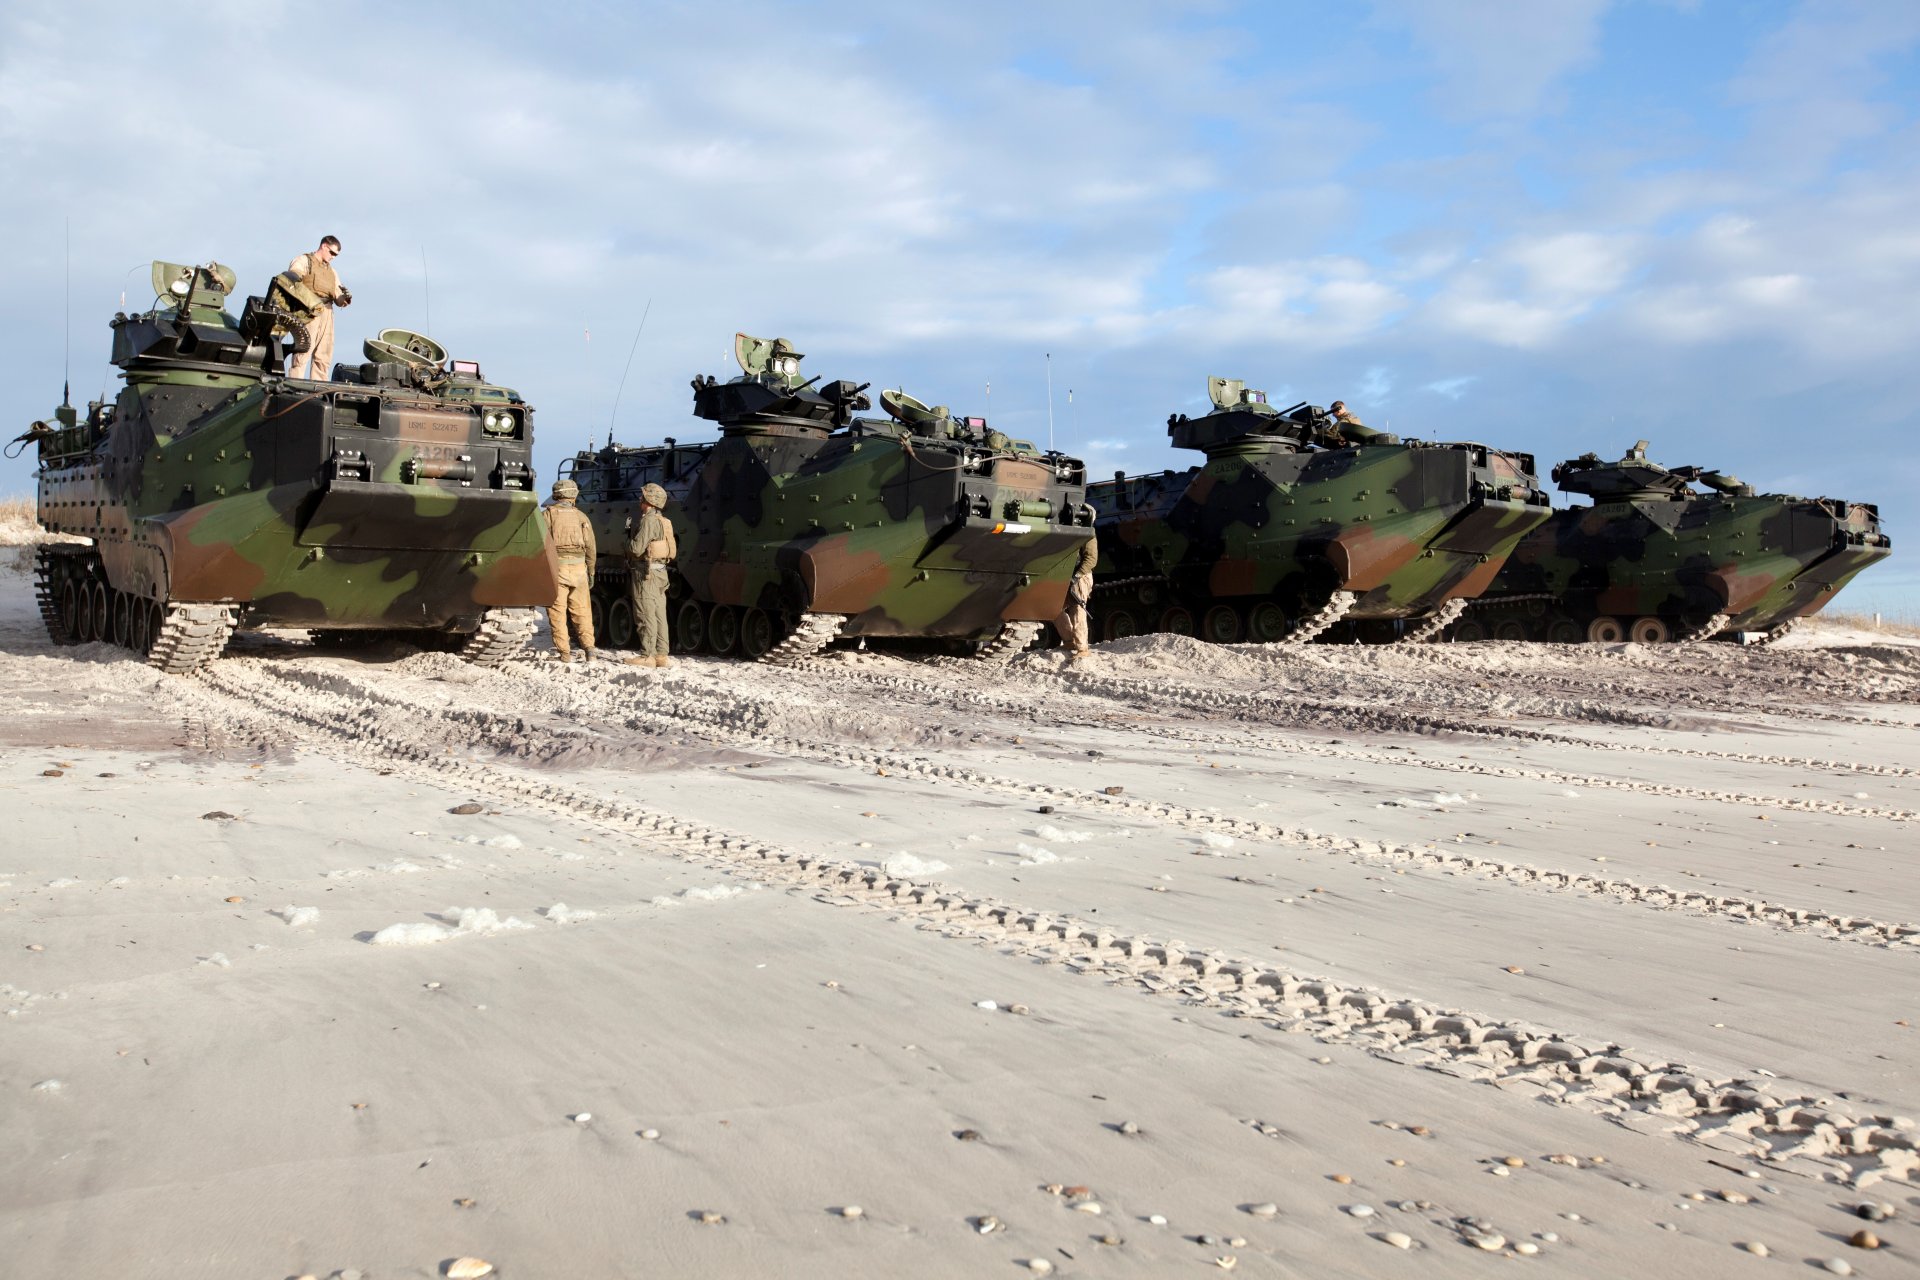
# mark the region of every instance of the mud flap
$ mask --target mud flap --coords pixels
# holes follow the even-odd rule
[[[333,480],[329,483],[303,524],[297,540],[299,545],[379,551],[498,552],[506,548],[524,523],[538,510],[538,499],[528,492],[469,489],[446,491],[413,485]]]

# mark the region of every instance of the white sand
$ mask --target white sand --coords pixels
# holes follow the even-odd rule
[[[0,1086],[9,1156],[0,1180],[0,1272],[11,1277],[426,1277],[471,1254],[508,1276],[996,1276],[1043,1258],[1059,1276],[1251,1275],[1477,1277],[1498,1261],[1579,1276],[1765,1274],[1845,1255],[1859,1276],[1915,1274],[1920,925],[1920,650],[1886,639],[1797,634],[1780,650],[1437,646],[1414,651],[1213,649],[1163,637],[1110,646],[1082,670],[1034,654],[995,681],[970,666],[836,653],[797,673],[695,659],[661,673],[520,664],[493,674],[396,646],[328,656],[254,637],[201,678],[163,678],[101,646],[47,647],[22,577],[0,574],[0,789],[14,828],[0,853]],[[1879,1252],[1849,1248],[1859,1200],[1893,1203]]]

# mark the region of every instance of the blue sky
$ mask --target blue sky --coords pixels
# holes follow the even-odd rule
[[[343,359],[380,326],[427,327],[536,405],[543,467],[607,431],[627,354],[650,305],[614,430],[628,444],[695,435],[687,378],[727,372],[734,330],[793,338],[813,372],[889,385],[977,414],[1044,441],[1051,352],[1056,440],[1101,474],[1188,465],[1165,441],[1166,414],[1203,404],[1206,374],[1243,377],[1279,399],[1348,400],[1371,422],[1427,438],[1473,438],[1554,460],[1651,438],[1656,459],[1729,469],[1762,488],[1878,501],[1898,554],[1849,588],[1847,606],[1920,613],[1920,566],[1906,541],[1920,525],[1920,300],[1920,5],[1907,0],[1500,0],[1150,4],[1137,0],[948,6],[813,3],[329,6],[206,2],[183,18],[116,5],[14,1],[0,16],[0,225],[12,250],[13,306],[0,309],[0,421],[21,428],[57,403],[65,338],[63,240],[71,226],[72,367],[77,399],[100,393],[113,311],[143,305],[151,258],[227,261],[253,290],[324,233],[339,234],[356,305],[340,317]],[[0,490],[30,490],[30,468],[0,467]]]

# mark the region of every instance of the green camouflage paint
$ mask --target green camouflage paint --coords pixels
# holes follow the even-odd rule
[[[854,417],[871,404],[854,383],[802,384],[792,347],[739,335],[736,344],[744,374],[727,383],[695,378],[696,413],[721,424],[718,442],[582,451],[561,469],[581,484],[580,508],[594,520],[601,553],[594,596],[607,645],[625,647],[634,634],[622,551],[643,484],[663,485],[679,548],[669,603],[676,646],[760,658],[796,634],[805,618],[832,620],[813,635],[985,642],[1032,636],[1059,613],[1079,548],[1092,534],[1093,513],[1084,500],[1084,470],[1077,460],[993,433],[981,419],[956,419],[893,391],[882,394],[890,419]]]
[[[1187,471],[1125,477],[1089,486],[1089,498],[1099,511],[1100,554],[1093,605],[1093,635],[1105,641],[1147,630],[1187,632],[1221,643],[1309,638],[1339,620],[1339,634],[1369,639],[1397,639],[1404,625],[1485,588],[1512,548],[1550,513],[1529,456],[1467,443],[1428,444],[1366,429],[1341,428],[1314,405],[1277,411],[1238,381],[1215,378],[1208,382],[1215,409],[1199,419],[1173,415],[1167,428],[1174,444],[1206,452],[1206,464]]]
[[[492,662],[506,645],[499,631],[525,632],[518,619],[488,613],[550,603],[556,579],[532,482],[532,411],[512,390],[487,385],[470,363],[443,367],[431,342],[390,329],[368,344],[369,363],[336,368],[327,382],[287,379],[274,320],[254,298],[240,320],[224,309],[234,278],[227,268],[154,264],[156,304],[150,311],[114,317],[114,359],[126,384],[115,400],[91,405],[84,420],[67,406],[28,433],[39,448],[39,516],[44,528],[91,539],[91,547],[50,547],[41,565],[43,609],[56,640],[111,639],[151,651],[177,616],[224,620],[224,626],[406,630],[461,639],[490,638],[468,656]],[[92,619],[85,601],[104,596],[104,619]]]
[[[1593,505],[1563,509],[1524,539],[1486,593],[1454,630],[1454,637],[1578,641],[1699,639],[1718,634],[1768,632],[1822,609],[1857,573],[1891,553],[1890,539],[1880,531],[1876,506],[1755,491],[1732,477],[1690,466],[1670,470],[1648,460],[1643,439],[1616,462],[1603,462],[1593,453],[1561,463],[1552,474],[1564,489],[1593,497]]]

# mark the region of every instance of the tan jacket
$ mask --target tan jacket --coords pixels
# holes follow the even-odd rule
[[[570,501],[557,501],[548,508],[546,514],[549,534],[561,564],[594,564],[597,553],[594,531],[590,520]]]
[[[288,272],[330,305],[337,301],[341,293],[341,284],[337,274],[330,264],[321,261],[310,252],[297,256],[290,264]]]
[[[664,565],[677,558],[677,542],[671,522],[658,510],[644,507],[641,517],[628,543],[627,552],[629,559],[644,562],[650,574],[657,565],[664,573]]]

